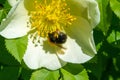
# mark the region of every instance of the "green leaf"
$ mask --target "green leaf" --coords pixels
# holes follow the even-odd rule
[[[33,73],[30,80],[58,80],[59,75],[59,71],[51,71],[44,69],[40,69],[42,70],[38,70],[34,72]]]
[[[89,80],[89,78],[87,74],[87,71],[85,69],[83,70],[79,73],[75,75],[72,74],[63,69],[61,69],[61,72],[63,76],[63,80]],[[62,80],[62,79],[61,78],[61,80]]]
[[[104,34],[103,33],[100,29],[96,28],[94,30],[93,36],[94,34],[94,40],[96,45],[102,42],[104,38]]]
[[[30,80],[31,75],[33,71],[34,70],[27,69],[25,68],[21,68],[21,74],[19,71],[20,76],[19,74],[19,80]]]
[[[7,25],[7,24],[3,22],[4,23],[1,23],[2,19],[4,19],[7,15],[11,8],[11,7],[8,2],[9,1],[6,1],[2,2],[1,6],[2,4],[2,9],[0,11],[0,24],[1,22],[0,27],[0,31],[2,31]],[[7,23],[8,22],[12,19],[6,19]]]
[[[109,6],[109,0],[97,0],[99,4],[100,14],[101,15],[100,18],[100,24],[99,22],[98,28],[99,28],[104,32],[102,33],[106,34],[110,26],[110,22],[112,17],[112,12]]]
[[[7,13],[5,10],[6,9],[1,9],[0,12],[0,24],[2,20],[6,17]],[[0,28],[0,32],[2,29],[3,28]]]
[[[75,75],[76,74],[80,73],[84,68],[81,64],[72,64],[68,63],[67,65],[63,67],[64,69],[71,73]]]
[[[116,56],[115,55],[117,56],[117,52],[119,52],[120,50],[120,32],[116,31],[111,31],[113,32],[109,35],[111,36],[108,36],[107,40],[110,45],[112,49],[111,50],[114,49],[114,52],[112,56]],[[115,53],[116,51],[116,55]],[[112,47],[113,47],[114,48],[112,48]],[[112,53],[111,52],[111,54],[112,54]]]
[[[72,74],[64,69],[61,69],[61,72],[63,76],[61,79],[62,80],[76,80],[73,74]]]
[[[7,0],[0,0],[0,4],[2,4]]]
[[[111,8],[113,11],[117,16],[118,17],[120,18],[120,2],[116,0],[110,0],[110,4]]]
[[[87,71],[84,69],[83,71],[76,75],[75,76],[76,80],[89,80],[89,78],[87,74]]]
[[[14,60],[16,59],[12,56],[11,57],[11,53],[10,55],[5,47],[5,39],[4,38],[0,36],[0,64],[5,65],[14,66],[12,65],[17,66],[20,64],[16,61],[18,60]]]
[[[17,61],[21,63],[22,59],[26,49],[27,45],[27,40],[28,42],[27,36],[23,36],[25,37],[14,39],[7,39],[5,40],[6,44],[6,46],[7,50],[11,53],[9,54],[13,54],[11,55],[15,57],[16,60],[17,58]]]
[[[0,80],[17,80],[18,77],[19,67],[8,67],[0,66]]]
[[[2,21],[3,17],[4,10],[2,8],[0,11],[0,23]]]
[[[116,40],[116,36],[115,31],[112,31],[112,32],[108,37],[107,39],[109,43],[111,43],[115,41]]]

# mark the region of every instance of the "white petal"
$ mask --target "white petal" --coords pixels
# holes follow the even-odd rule
[[[64,54],[62,55],[58,53],[58,55],[60,58],[61,59],[64,61],[74,63],[83,63],[91,59],[96,53],[96,51],[93,38],[91,25],[89,23],[87,20],[81,17],[77,17],[77,19],[73,24],[72,26],[64,28],[68,37],[66,43],[62,46],[65,46],[66,50],[62,49],[64,50]]]
[[[29,18],[27,14],[28,14],[27,10],[24,8],[24,4],[23,0],[20,1],[20,2],[13,7],[6,18],[6,19],[3,20],[0,26],[0,27],[4,29],[0,32],[0,34],[6,38],[15,38],[20,37],[26,35],[29,29],[28,27],[27,29],[27,22]]]
[[[100,22],[100,13],[97,2],[94,0],[86,0],[86,2],[88,6],[87,5],[88,11],[88,17],[90,21],[90,25],[91,24],[93,28]]]
[[[67,49],[63,51],[66,52],[64,54],[60,54],[58,53],[59,58],[63,60],[64,61],[74,63],[83,63],[91,59],[93,56],[90,56],[86,54],[84,54],[80,46],[76,43],[74,39],[70,39],[69,36],[66,43],[65,42],[66,48]]]
[[[20,0],[8,0],[9,4],[12,6],[13,6]]]
[[[45,67],[51,70],[55,70],[61,67],[61,63],[56,54],[49,53],[49,51],[47,53],[46,49],[45,51],[42,44],[42,46],[38,45],[36,48],[35,46],[32,42],[30,38],[29,40],[26,52],[23,58],[24,61],[29,68],[33,69],[37,69],[43,67]],[[49,47],[47,48],[49,49]]]
[[[97,2],[95,1],[97,0],[66,0],[68,5],[69,8],[70,6],[70,11],[72,12],[69,12],[73,15],[78,16],[80,16],[86,19],[86,21],[87,19],[90,24],[93,29],[100,21],[100,13]]]
[[[94,43],[92,32],[92,29],[89,23],[89,21],[88,23],[86,19],[85,21],[85,19],[81,17],[77,17],[77,21],[74,22],[72,26],[65,28],[66,32],[66,33],[70,38],[74,39],[76,43],[80,46],[84,53],[88,55],[93,56],[96,54],[96,49]]]

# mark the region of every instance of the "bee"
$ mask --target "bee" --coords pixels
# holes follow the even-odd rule
[[[66,42],[67,38],[67,35],[65,33],[58,31],[54,31],[56,32],[48,33],[48,35],[49,41],[57,46],[61,48],[66,49],[66,48],[61,45]]]

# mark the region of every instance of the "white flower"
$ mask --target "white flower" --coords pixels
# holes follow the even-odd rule
[[[99,23],[100,19],[100,15],[97,2],[94,0],[37,0],[17,0],[19,1],[13,0],[9,0],[7,1],[11,4],[12,8],[9,13],[5,20],[2,21],[1,26],[2,30],[0,33],[3,37],[10,39],[21,37],[25,35],[28,35],[28,42],[27,49],[24,55],[23,59],[27,66],[32,69],[37,69],[43,67],[53,70],[61,68],[62,66],[66,64],[66,62],[75,63],[83,63],[91,59],[96,53],[96,51],[94,43],[92,31],[95,26]],[[68,37],[67,38],[66,41],[62,42],[63,43],[56,42],[56,40],[61,32]],[[55,37],[55,40],[50,40]],[[62,40],[63,40],[63,36],[62,39],[60,38]]]

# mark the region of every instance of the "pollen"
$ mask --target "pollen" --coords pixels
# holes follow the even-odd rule
[[[30,11],[29,15],[30,17],[29,21],[31,32],[32,32],[39,36],[40,37],[48,37],[48,33],[51,33],[57,31],[62,31],[64,28],[65,27],[72,24],[73,21],[77,19],[68,12],[70,12],[70,8],[67,7],[67,2],[66,4],[65,0],[41,0],[39,1],[35,0],[34,3],[34,9],[35,9],[34,11]]]

